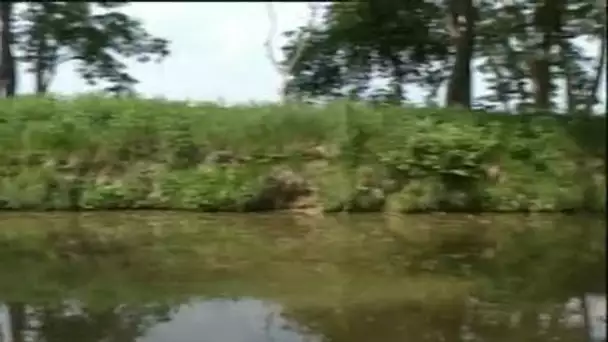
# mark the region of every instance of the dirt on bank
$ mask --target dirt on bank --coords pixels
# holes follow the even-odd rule
[[[471,180],[453,175],[449,178],[430,175],[408,178],[385,165],[371,164],[353,167],[343,162],[338,153],[328,153],[329,148],[318,146],[306,150],[300,156],[278,155],[239,156],[226,150],[209,153],[200,164],[172,169],[163,163],[142,161],[117,165],[102,165],[94,161],[73,157],[62,160],[47,160],[39,167],[16,166],[10,170],[5,170],[4,192],[0,193],[0,210],[109,210],[124,209],[189,210],[211,212],[252,212],[285,211],[316,215],[326,212],[430,212],[434,211],[467,212],[573,211],[585,209],[576,207],[576,203],[559,197],[530,198],[534,193],[518,193],[520,184],[510,182],[508,173],[497,164],[483,166],[483,174]],[[596,189],[601,189],[605,181],[604,175],[596,171],[594,178]],[[14,180],[13,184],[6,182],[7,175]],[[12,185],[13,193],[6,191]],[[558,195],[567,193],[553,192]]]

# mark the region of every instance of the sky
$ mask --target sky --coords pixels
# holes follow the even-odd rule
[[[261,2],[239,3],[230,2],[216,3],[195,2],[151,3],[137,2],[126,5],[125,12],[141,20],[151,34],[170,40],[171,55],[159,64],[128,63],[131,74],[140,81],[136,90],[147,97],[162,97],[176,100],[209,101],[221,100],[228,103],[277,101],[281,80],[280,76],[268,58],[264,43],[270,30],[266,4]],[[307,3],[275,2],[273,6],[277,15],[277,33],[274,40],[274,51],[276,58],[280,59],[280,47],[286,40],[279,34],[305,24],[309,15]],[[59,68],[58,73],[50,87],[53,93],[72,94],[95,90],[78,77],[72,64],[66,63]],[[34,90],[32,75],[26,75],[19,80],[19,92],[28,93]],[[473,95],[481,95],[487,86],[480,76],[475,76],[473,82]],[[414,87],[407,87],[408,95],[413,102],[423,102],[423,93]],[[605,99],[605,81],[599,93]]]
[[[267,11],[264,3],[225,3],[184,2],[162,3],[131,3],[125,12],[141,20],[150,33],[169,40],[171,53],[161,64],[127,63],[133,76],[141,82],[136,89],[147,96],[184,100],[211,101],[222,99],[227,102],[270,101],[278,99],[278,92],[281,78],[268,59],[264,45],[269,29]],[[308,17],[307,3],[274,3],[278,19],[277,31],[283,32],[305,23]],[[73,65],[67,63],[61,66],[51,85],[51,92],[70,94],[94,90],[75,74]],[[32,76],[27,75],[20,80],[20,92],[30,92],[34,89]],[[281,42],[285,41],[278,33],[274,51],[278,59]]]

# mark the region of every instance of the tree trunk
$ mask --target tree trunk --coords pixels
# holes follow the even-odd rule
[[[49,79],[48,75],[49,71],[49,67],[48,63],[45,63],[45,58],[46,46],[44,37],[41,37],[37,47],[37,54],[36,58],[34,71],[35,75],[35,90],[37,95],[45,95],[48,89]]]
[[[15,61],[12,52],[13,35],[12,28],[12,17],[13,3],[2,1],[0,4],[0,22],[1,26],[0,39],[0,92],[6,97],[11,97],[15,95],[16,89],[16,82]]]
[[[551,85],[549,65],[548,61],[544,57],[539,57],[534,59],[532,67],[533,80],[535,86],[534,91],[535,109],[543,111],[550,111],[551,107],[551,100],[550,96],[551,92]]]
[[[467,108],[471,108],[471,63],[474,49],[475,25],[475,9],[471,0],[450,0],[449,9],[448,28],[454,42],[456,48],[455,59],[451,76],[449,81],[447,95],[447,106],[461,106]]]
[[[546,111],[551,110],[552,79],[550,70],[551,64],[551,53],[554,46],[559,43],[559,38],[557,35],[561,30],[562,0],[542,0],[537,6],[534,19],[535,31],[541,38],[540,44],[536,48],[533,55],[530,67],[534,86],[534,92],[535,106],[537,110]]]
[[[403,70],[403,64],[401,60],[398,55],[393,53],[391,56],[391,62],[393,69],[393,78],[391,84],[392,89],[391,100],[392,103],[399,106],[402,105],[405,98],[405,94],[403,86],[405,79],[405,74]]]
[[[571,114],[575,112],[577,107],[576,102],[575,95],[573,89],[573,83],[571,74],[567,71],[566,70],[565,80],[566,84],[566,88],[567,114]]]

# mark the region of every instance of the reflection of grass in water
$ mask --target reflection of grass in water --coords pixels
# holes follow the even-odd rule
[[[471,288],[469,282],[453,278],[438,276],[419,276],[408,279],[395,279],[371,277],[346,277],[338,279],[318,274],[315,278],[309,278],[307,283],[300,282],[294,283],[278,282],[273,286],[274,290],[268,297],[282,303],[287,307],[301,309],[323,308],[352,309],[358,307],[383,307],[390,306],[394,303],[416,303],[422,305],[435,306],[462,300]]]
[[[512,244],[513,228],[535,222],[550,225],[556,222],[551,219],[529,222],[519,217],[500,223],[507,218],[428,217],[422,216],[386,220],[379,216],[359,216],[342,219],[336,217],[314,222],[300,222],[289,216],[203,216],[192,214],[117,213],[102,215],[5,215],[0,237],[0,299],[30,302],[51,302],[67,297],[79,298],[93,306],[110,306],[122,303],[140,303],[167,300],[184,300],[191,295],[205,297],[238,297],[247,296],[271,299],[295,308],[385,305],[398,302],[423,303],[431,306],[463,299],[466,294],[477,289],[480,279],[487,279],[487,270],[498,265],[508,265],[518,258],[521,244]],[[537,234],[531,236],[537,253],[556,260],[559,253],[549,253],[551,238],[573,229],[553,228],[537,229]],[[576,250],[562,237],[558,248],[563,251]],[[470,263],[469,273],[461,272],[461,265]],[[518,277],[518,270],[509,269],[508,277]],[[495,254],[484,255],[489,248]],[[555,287],[568,285],[553,283]]]
[[[155,216],[153,221],[120,213],[118,218],[108,217],[94,221],[81,217],[77,220],[55,215],[47,217],[44,224],[47,229],[40,229],[40,216],[6,216],[7,228],[0,230],[0,242],[4,247],[0,253],[4,262],[0,263],[0,278],[5,279],[0,286],[0,294],[27,301],[56,299],[68,295],[92,302],[144,301],[187,294],[206,296],[254,296],[275,299],[299,305],[312,306],[414,299],[443,298],[460,294],[466,283],[438,275],[406,278],[386,269],[384,251],[391,242],[376,228],[368,231],[354,230],[337,224],[331,229],[299,227],[277,227],[294,223],[290,217],[280,217],[271,221],[266,218],[246,220],[247,228],[236,218],[225,218],[221,227],[214,222],[206,223],[195,215],[170,216]],[[275,226],[266,228],[261,224],[270,222]]]
[[[3,281],[0,285],[3,301],[22,301],[30,303],[53,303],[66,297],[79,299],[93,308],[104,308],[126,303],[133,304],[143,304],[149,302],[182,301],[191,296],[217,298],[253,297],[275,301],[287,306],[301,308],[326,307],[343,307],[375,305],[382,306],[395,302],[438,303],[449,302],[464,296],[469,288],[469,283],[463,280],[440,276],[416,276],[408,279],[368,275],[337,274],[332,270],[306,271],[295,264],[290,268],[281,267],[276,270],[265,270],[263,275],[250,268],[226,272],[212,272],[202,269],[200,273],[191,273],[185,269],[165,269],[161,266],[144,271],[137,265],[131,268],[86,263],[59,266],[55,263],[29,263],[19,270],[0,267]]]

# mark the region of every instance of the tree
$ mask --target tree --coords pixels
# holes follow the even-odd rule
[[[269,22],[269,30],[267,38],[265,42],[265,46],[268,58],[279,74],[281,78],[281,84],[279,90],[279,96],[282,101],[284,101],[288,95],[287,90],[287,86],[290,74],[294,66],[298,61],[302,52],[306,46],[307,42],[307,36],[310,32],[317,16],[318,8],[316,3],[312,2],[308,2],[309,12],[309,19],[306,25],[302,27],[294,43],[295,45],[294,53],[291,57],[290,60],[283,63],[278,62],[274,55],[274,50],[273,39],[276,34],[277,18],[272,2],[268,2],[266,3]]]
[[[602,52],[596,63],[581,46],[581,38],[604,42],[604,15],[596,0],[516,0],[500,2],[489,0],[420,0],[404,2],[366,0],[357,2],[347,1],[330,4],[319,25],[312,28],[307,43],[298,63],[292,68],[288,91],[300,94],[308,98],[329,99],[341,97],[402,103],[407,98],[405,90],[408,85],[416,85],[426,91],[428,102],[436,103],[439,88],[448,80],[446,104],[479,107],[517,112],[525,112],[531,110],[555,111],[563,98],[568,98],[568,112],[586,111],[595,104],[600,76],[603,69]],[[471,100],[472,76],[476,72],[490,85],[485,94]],[[284,47],[287,60],[295,54],[297,44],[294,38]],[[471,70],[472,61],[480,65],[478,70]],[[592,71],[587,65],[592,61],[596,64]],[[560,94],[560,86],[568,90]],[[290,31],[292,37],[299,36]]]
[[[54,2],[25,3],[22,10],[15,14],[17,20],[15,39],[18,54],[16,58],[29,66],[28,71],[34,74],[35,79],[36,93],[42,94],[46,93],[59,65],[70,60],[78,63],[77,71],[89,84],[94,85],[101,81],[108,84],[106,90],[115,93],[131,92],[133,87],[137,82],[128,72],[125,64],[122,60],[132,58],[140,62],[147,62],[153,59],[160,60],[169,54],[168,41],[153,36],[145,30],[141,22],[119,11],[126,3],[96,2],[88,3]]]
[[[543,0],[536,3],[533,22],[535,30],[535,34],[539,37],[536,46],[531,46],[532,54],[530,57],[530,67],[532,75],[532,80],[534,84],[535,104],[536,109],[548,111],[552,109],[551,100],[551,93],[552,89],[551,78],[551,53],[555,46],[558,46],[559,39],[558,35],[561,30],[565,4],[563,0]]]
[[[565,99],[567,111],[571,113],[584,109],[584,104],[595,98],[597,91],[594,80],[601,69],[591,70],[586,66],[593,60],[585,51],[580,44],[581,39],[601,41],[603,29],[603,12],[598,10],[594,0],[527,1],[519,0],[498,3],[484,0],[480,2],[480,17],[485,19],[479,22],[477,31],[478,51],[482,64],[480,70],[490,84],[490,94],[479,99],[486,108],[494,108],[498,102],[505,109],[519,112],[534,108],[544,110],[556,110],[556,100]],[[565,94],[558,94],[558,87],[561,83],[565,89]],[[602,66],[601,57],[598,63]]]
[[[446,44],[447,34],[441,20],[442,7],[434,2],[421,0],[401,2],[382,0],[380,1],[351,1],[335,2],[328,5],[319,25],[309,29],[306,45],[290,72],[292,77],[287,86],[287,92],[296,93],[307,99],[327,99],[347,97],[357,99],[366,99],[401,103],[407,99],[405,87],[407,83],[422,83],[431,93],[435,93],[439,85],[445,78],[446,70],[441,62],[447,57],[448,53]],[[293,37],[300,36],[295,32],[288,32],[292,39],[284,48],[286,64],[296,53],[298,45]],[[381,79],[386,84],[378,86],[375,79]]]
[[[10,97],[15,94],[16,84],[15,60],[12,51],[12,45],[14,41],[13,36],[12,18],[13,10],[13,3],[9,2],[1,2],[0,5],[0,82],[0,92],[3,96]]]
[[[472,0],[448,0],[448,30],[454,43],[455,49],[455,56],[447,91],[447,105],[459,105],[467,108],[471,108],[471,63],[473,58],[475,38],[474,30],[476,18],[475,9]]]

